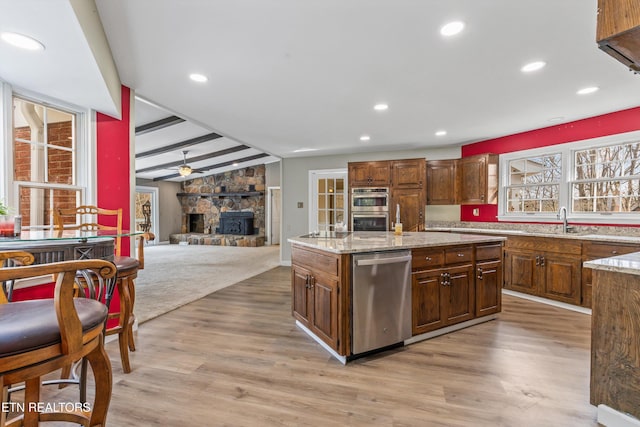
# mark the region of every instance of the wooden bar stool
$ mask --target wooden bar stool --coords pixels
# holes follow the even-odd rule
[[[53,212],[55,229],[108,230],[115,231],[115,252],[114,263],[118,271],[116,285],[120,299],[119,309],[109,314],[109,319],[117,319],[117,325],[113,326],[108,325],[106,335],[118,335],[120,353],[123,371],[127,373],[131,372],[129,357],[129,351],[135,351],[135,345],[133,333],[133,326],[135,322],[135,316],[133,312],[135,300],[135,281],[138,270],[144,268],[144,238],[150,238],[151,232],[138,236],[138,259],[121,255],[122,209],[105,209],[90,205],[86,205],[68,209],[55,208]],[[99,220],[110,217],[114,217],[111,225],[101,224]]]
[[[69,261],[31,266],[18,266],[0,269],[0,282],[10,281],[55,274],[56,280],[53,299],[35,300],[9,303],[0,291],[0,381],[2,387],[2,406],[8,404],[7,392],[9,385],[25,382],[24,404],[11,406],[21,408],[22,414],[11,420],[6,420],[7,412],[0,412],[0,427],[36,427],[42,421],[62,421],[78,423],[84,426],[104,426],[111,397],[112,383],[111,365],[103,346],[103,335],[107,312],[106,306],[98,301],[84,298],[74,298],[76,275],[79,270],[91,270],[104,279],[113,278],[117,271],[111,262],[99,260]],[[53,405],[54,412],[40,401],[41,376],[69,365],[85,357],[92,370],[95,381],[95,396],[92,405]],[[0,260],[25,256],[25,252],[15,251],[0,252]]]

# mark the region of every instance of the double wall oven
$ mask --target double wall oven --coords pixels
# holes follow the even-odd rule
[[[358,188],[352,188],[351,193],[351,231],[388,231],[389,227],[389,207],[390,201],[389,192],[389,188],[362,187]]]

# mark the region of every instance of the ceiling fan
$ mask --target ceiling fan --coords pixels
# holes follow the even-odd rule
[[[179,166],[178,171],[181,177],[186,177],[194,173],[201,173],[202,171],[194,169],[186,163],[186,157],[188,152],[189,151],[186,150],[182,151],[183,155],[183,164]]]

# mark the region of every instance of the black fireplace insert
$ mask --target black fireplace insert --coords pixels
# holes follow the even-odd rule
[[[217,230],[218,234],[250,235],[254,234],[254,226],[253,224],[254,216],[253,212],[245,211],[228,211],[226,212],[222,212],[220,216],[220,225]]]

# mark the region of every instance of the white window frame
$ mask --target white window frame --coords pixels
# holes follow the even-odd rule
[[[559,206],[567,207],[567,217],[569,221],[594,224],[638,224],[640,220],[640,213],[588,213],[572,211],[572,200],[571,187],[574,171],[574,151],[640,141],[640,131],[629,132],[545,147],[508,153],[500,155],[500,180],[498,206],[498,220],[512,222],[558,222],[557,213],[547,212],[543,213],[533,212],[528,213],[522,212],[512,213],[506,212],[507,206],[507,194],[506,187],[509,181],[509,161],[517,159],[540,156],[545,154],[562,153],[562,170],[559,191]]]
[[[13,88],[5,82],[0,82],[0,133],[2,140],[0,147],[0,163],[4,168],[3,185],[0,185],[0,199],[12,206],[19,206],[19,186],[23,185],[39,187],[38,183],[15,181],[13,175],[13,95],[25,100],[70,112],[76,115],[76,146],[75,163],[76,185],[73,187],[83,189],[81,204],[96,204],[97,198],[96,153],[96,115],[92,110],[75,105],[26,90]],[[51,188],[59,188],[54,183],[46,185]],[[69,189],[69,186],[60,186],[60,188]]]

